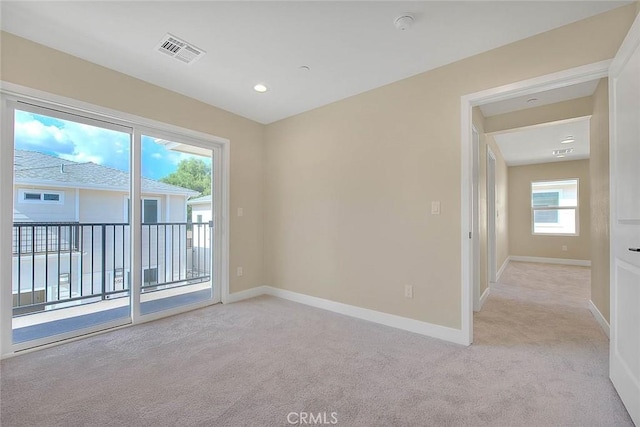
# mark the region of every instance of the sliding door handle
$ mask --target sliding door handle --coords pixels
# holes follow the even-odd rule
[[[640,248],[629,248],[629,251],[636,252],[640,252]]]

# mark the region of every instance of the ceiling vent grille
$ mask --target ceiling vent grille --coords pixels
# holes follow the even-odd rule
[[[185,41],[178,38],[171,34],[167,33],[157,45],[155,49],[184,63],[190,64],[201,58],[206,52]]]
[[[553,151],[553,155],[565,155],[573,152],[574,150],[573,148],[569,148],[567,149],[561,149],[555,150]]]

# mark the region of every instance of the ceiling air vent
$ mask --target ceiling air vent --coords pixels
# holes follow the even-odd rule
[[[163,38],[156,47],[157,50],[170,56],[182,62],[189,64],[194,62],[201,58],[206,52],[185,41],[178,38],[168,33]]]
[[[555,156],[561,155],[565,155],[573,152],[574,150],[573,148],[569,148],[567,149],[563,149],[553,150],[553,155],[557,155]]]

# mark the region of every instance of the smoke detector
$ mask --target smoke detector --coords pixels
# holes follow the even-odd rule
[[[167,33],[156,46],[156,50],[172,57],[175,59],[185,63],[190,64],[201,58],[206,52],[183,40],[169,33]]]
[[[414,21],[414,17],[410,14],[403,14],[395,19],[394,24],[394,25],[397,29],[401,31],[405,31],[407,29],[412,25]]]

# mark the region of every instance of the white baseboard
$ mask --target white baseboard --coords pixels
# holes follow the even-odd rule
[[[591,266],[591,260],[576,260],[572,259],[552,258],[539,257],[521,256],[517,256],[511,255],[508,260],[513,261],[528,262],[537,263],[560,264],[564,265],[585,266]]]
[[[478,311],[482,309],[482,307],[486,301],[490,294],[490,287],[488,286],[483,293],[480,298],[479,305],[479,309]]]
[[[377,311],[298,293],[269,286],[260,286],[251,289],[230,294],[226,303],[231,303],[263,295],[268,295],[326,310],[356,318],[373,322],[427,336],[467,346],[467,340],[463,335],[462,330],[442,326],[426,322]]]
[[[460,329],[455,329],[413,319],[341,303],[273,287],[267,286],[267,294],[292,301],[341,314],[404,330],[423,335],[459,344],[466,345],[467,341]]]
[[[505,260],[502,265],[498,271],[496,275],[496,282],[498,282],[499,281],[502,274],[508,265],[511,258],[509,255]]]
[[[247,290],[236,292],[229,294],[227,299],[222,303],[232,303],[252,298],[266,294],[266,286],[257,286],[259,287],[252,288]]]
[[[589,300],[589,309],[603,330],[607,337],[610,337],[610,325],[599,310],[591,300]]]

